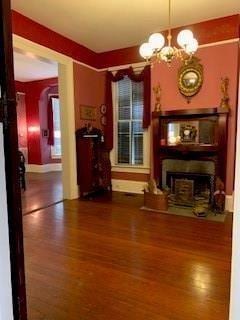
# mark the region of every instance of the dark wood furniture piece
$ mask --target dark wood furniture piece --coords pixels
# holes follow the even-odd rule
[[[19,174],[20,182],[20,186],[25,192],[26,188],[26,184],[25,173],[26,172],[25,165],[25,159],[24,154],[20,151],[18,151],[19,161]]]
[[[111,165],[109,156],[109,152],[104,148],[103,137],[102,131],[96,128],[88,127],[86,126],[76,131],[76,140],[77,162],[77,174],[78,184],[80,188],[80,193],[81,197],[91,196],[105,190],[111,191]]]
[[[227,144],[228,120],[228,116],[229,110],[218,108],[203,108],[201,109],[192,109],[168,111],[154,112],[152,114],[153,126],[153,145],[154,167],[154,177],[161,188],[162,186],[162,161],[165,159],[200,160],[205,161],[213,161],[215,165],[215,175],[220,177],[220,179],[226,184],[226,166]],[[168,125],[177,123],[197,124],[198,128],[198,135],[197,139],[188,142],[180,141],[173,143],[169,143],[168,130]],[[200,128],[202,128],[202,132],[200,135]]]

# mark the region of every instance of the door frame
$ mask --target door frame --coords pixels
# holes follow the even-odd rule
[[[33,54],[38,57],[57,62],[58,66],[59,95],[61,106],[61,131],[62,153],[62,171],[63,193],[63,199],[76,199],[79,195],[77,181],[76,152],[75,129],[74,84],[73,59],[62,54],[26,39],[14,34],[13,37],[13,47],[21,51]]]
[[[240,305],[239,301],[240,287],[240,271],[239,267],[240,263],[240,250],[239,246],[240,242],[240,42],[239,40],[238,61],[238,76],[237,80],[238,84],[237,103],[237,116],[236,137],[235,174],[234,197],[233,223],[232,232],[232,248],[231,271],[231,282],[230,303],[229,320],[238,320],[240,316]]]
[[[18,142],[17,123],[15,86],[13,70],[13,57],[11,19],[11,9],[10,0],[2,0],[0,3],[0,78],[1,93],[0,106],[0,120],[3,125],[3,145],[4,149],[6,184],[6,194],[9,237],[10,261],[11,276],[12,296],[12,310],[7,312],[9,319],[21,320],[27,320],[26,294],[25,283],[24,257],[23,240],[22,212],[21,207],[21,198],[18,167],[19,160],[18,151]]]

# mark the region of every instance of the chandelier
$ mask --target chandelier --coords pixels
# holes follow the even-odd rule
[[[177,43],[182,48],[177,48],[171,45],[172,40],[171,29],[171,0],[169,0],[168,13],[168,19],[169,27],[168,25],[167,45],[164,46],[165,42],[164,36],[160,33],[153,33],[149,38],[148,42],[142,44],[139,49],[140,54],[146,61],[150,61],[151,63],[163,61],[167,62],[169,66],[174,58],[187,59],[191,59],[192,55],[197,51],[198,47],[198,41],[194,37],[192,32],[187,29],[180,31],[177,37]]]

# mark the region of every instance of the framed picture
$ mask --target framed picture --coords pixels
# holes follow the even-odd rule
[[[97,111],[96,107],[92,106],[88,106],[82,105],[80,107],[80,118],[83,120],[96,120],[97,115]]]
[[[186,124],[184,123],[180,125],[180,130],[181,142],[184,143],[194,143],[196,142],[197,130],[196,126],[190,125],[192,124]]]

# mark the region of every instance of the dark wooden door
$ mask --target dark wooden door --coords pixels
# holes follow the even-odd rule
[[[12,38],[11,21],[10,0],[1,0],[0,5],[0,85],[1,89],[0,112],[0,120],[3,124],[4,144],[5,162],[7,201],[8,214],[9,234],[12,285],[13,301],[13,311],[15,320],[27,320],[26,302],[25,283],[24,264],[22,223],[21,198],[18,171],[18,152],[16,106],[15,89],[13,71],[13,59]]]

